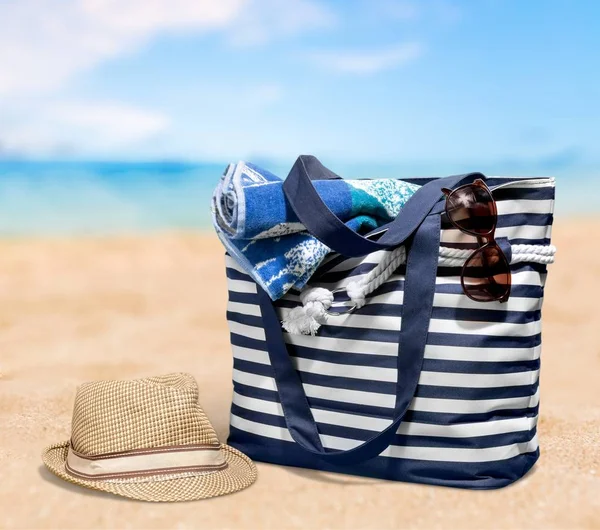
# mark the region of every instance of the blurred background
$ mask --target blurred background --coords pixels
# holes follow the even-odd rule
[[[466,171],[481,171],[490,175],[553,175],[558,177],[557,215],[592,214],[600,212],[600,156],[597,144],[600,137],[599,3],[540,0],[343,0],[22,0],[0,2],[0,236],[127,233],[144,231],[210,228],[209,197],[226,163],[242,159],[257,163],[285,177],[298,154],[314,154],[340,175],[355,177],[443,176]]]

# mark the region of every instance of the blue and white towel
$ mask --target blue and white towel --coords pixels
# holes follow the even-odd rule
[[[283,180],[268,171],[246,162],[228,165],[214,193],[212,201],[213,223],[219,237],[228,251],[257,283],[275,300],[279,298],[292,288],[302,289],[331,250],[305,230],[286,199],[283,190]],[[314,182],[317,191],[325,203],[347,226],[360,233],[366,233],[393,220],[419,186],[394,179],[356,180],[319,180]]]

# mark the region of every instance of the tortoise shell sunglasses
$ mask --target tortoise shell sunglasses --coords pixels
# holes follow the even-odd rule
[[[505,302],[510,297],[511,283],[511,275],[509,262],[502,250],[494,238],[498,217],[496,203],[489,188],[482,180],[478,179],[472,183],[461,186],[452,190],[443,187],[442,191],[446,196],[446,204],[445,208],[449,221],[462,232],[476,237],[480,246],[467,259],[461,271],[461,285],[466,296],[475,301],[482,302],[490,302],[494,301]]]

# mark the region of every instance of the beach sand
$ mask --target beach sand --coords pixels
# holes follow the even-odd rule
[[[68,439],[74,391],[81,382],[103,378],[133,378],[175,371],[190,371],[199,381],[202,403],[222,440],[226,440],[231,392],[231,355],[225,317],[226,293],[223,251],[215,236],[172,234],[108,238],[0,241],[0,528],[438,528],[600,528],[600,312],[597,307],[600,290],[600,251],[590,238],[593,225],[600,232],[600,220],[559,220],[552,237],[559,250],[556,263],[550,268],[544,308],[540,436],[542,455],[534,470],[524,479],[505,489],[492,491],[467,491],[373,480],[260,464],[257,484],[238,494],[206,501],[165,505],[136,502],[72,486],[54,477],[42,466],[40,452],[49,444]]]

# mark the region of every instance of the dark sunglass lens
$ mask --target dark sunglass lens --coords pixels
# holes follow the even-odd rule
[[[488,191],[485,187],[477,185],[470,185],[455,190],[447,199],[446,210],[452,222],[462,230],[478,235],[484,235],[488,234],[493,230],[496,220],[496,213],[493,199]]]
[[[504,254],[497,245],[488,245],[480,248],[468,259],[463,269],[462,283],[465,294],[474,300],[484,302],[506,299],[510,295],[511,279],[510,266]]]

